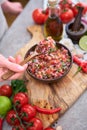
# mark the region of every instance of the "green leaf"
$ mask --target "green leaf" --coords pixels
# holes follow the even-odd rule
[[[17,79],[16,80],[12,80],[11,82],[11,86],[13,91],[13,95],[14,95],[19,92],[26,92],[27,91],[25,82],[23,81],[25,80],[21,80]]]

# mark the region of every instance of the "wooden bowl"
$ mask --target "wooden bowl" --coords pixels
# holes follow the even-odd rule
[[[67,75],[70,70],[72,66],[72,62],[73,60],[72,59],[72,55],[70,51],[67,47],[60,43],[56,42],[56,46],[59,48],[64,47],[67,51],[68,49],[68,54],[70,57],[70,64],[66,72],[61,76],[56,78],[50,79],[42,79],[38,78],[29,71],[27,67],[27,71],[26,69],[27,73],[28,75],[29,73],[29,76],[33,77],[35,79],[45,83],[51,83],[56,82],[61,79],[65,76]],[[34,52],[37,45],[37,44],[33,46],[26,52],[25,57],[25,58],[30,55],[31,52]]]

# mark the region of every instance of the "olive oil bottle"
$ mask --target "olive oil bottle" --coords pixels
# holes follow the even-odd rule
[[[44,25],[44,35],[45,37],[50,36],[55,40],[58,41],[61,39],[63,31],[63,24],[58,16],[58,0],[48,0],[49,15],[47,20],[46,21]]]

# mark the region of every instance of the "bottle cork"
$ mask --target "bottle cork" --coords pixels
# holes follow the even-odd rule
[[[57,4],[58,2],[58,0],[48,0],[48,4],[51,6],[53,6]]]

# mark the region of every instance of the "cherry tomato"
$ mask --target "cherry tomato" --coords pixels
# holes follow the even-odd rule
[[[13,124],[13,126],[21,124],[20,123],[18,119],[14,110],[10,110],[7,114],[6,116],[6,120],[8,124],[12,126]]]
[[[24,93],[20,92],[16,94],[13,99],[13,103],[15,104],[17,108],[21,108],[23,105],[28,104],[28,96]]]
[[[23,130],[25,129],[20,126],[15,126],[11,128],[13,129],[11,130]]]
[[[60,0],[59,4],[61,9],[67,8],[71,8],[73,3],[72,4],[72,0]]]
[[[48,127],[43,130],[55,130],[55,129],[51,127]]]
[[[12,87],[10,85],[6,84],[5,84],[1,86],[0,89],[0,94],[1,96],[5,96],[10,97],[12,94]]]
[[[24,121],[28,121],[32,118],[36,116],[36,109],[32,106],[28,104],[26,105],[24,105],[21,109],[21,116]]]
[[[71,21],[74,17],[73,11],[71,9],[67,8],[63,10],[60,15],[60,19],[61,19],[63,23],[67,23]]]
[[[79,6],[84,8],[83,11],[83,15],[86,14],[87,10],[87,4],[86,4],[82,2],[79,2],[75,4],[72,8],[74,15],[75,17],[78,13],[78,8]]]
[[[29,130],[43,130],[43,125],[41,120],[37,118],[33,118],[28,122],[33,125],[31,126],[30,126],[26,129]]]
[[[74,18],[78,13],[78,7],[76,5],[72,7],[72,12],[73,10]]]
[[[44,24],[44,23],[48,16],[48,15],[47,11],[46,13],[40,8],[38,8],[34,10],[32,14],[32,17],[34,21],[38,24]]]

